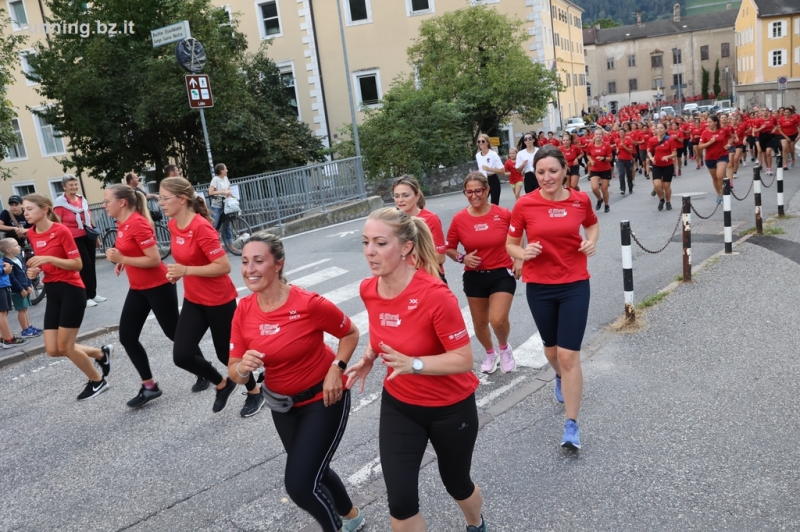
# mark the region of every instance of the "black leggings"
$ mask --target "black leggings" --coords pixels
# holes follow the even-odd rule
[[[340,401],[328,407],[320,400],[291,410],[286,413],[272,412],[274,424],[287,454],[284,483],[287,493],[298,506],[312,515],[324,532],[338,532],[342,525],[341,516],[349,514],[353,505],[342,481],[329,465],[337,449],[347,424],[350,408],[350,390],[345,390]]]
[[[538,180],[536,177],[534,172],[526,172],[524,175],[523,187],[526,194],[531,192],[535,190],[539,187]]]
[[[499,205],[500,196],[501,192],[501,185],[499,177],[495,174],[489,174],[487,177],[490,189],[490,203],[497,205]]]
[[[176,339],[173,349],[173,359],[176,366],[218,385],[222,382],[223,377],[202,355],[198,348],[199,344],[206,332],[210,328],[215,351],[220,362],[227,368],[229,356],[229,351],[232,322],[237,305],[235,299],[223,305],[213,306],[200,305],[184,299],[184,303],[178,321],[175,334]],[[249,392],[257,386],[252,372],[245,386]]]
[[[94,299],[97,295],[96,290],[97,286],[95,258],[96,254],[96,246],[95,241],[85,236],[73,238],[78,249],[82,263],[82,267],[79,273],[85,287],[88,299]]]
[[[474,394],[455,404],[443,407],[423,407],[404,403],[393,397],[384,389],[382,395],[379,430],[380,460],[387,490],[390,515],[396,519],[405,520],[419,513],[419,500],[418,489],[420,465],[429,439],[436,453],[440,476],[449,494],[457,501],[467,500],[474,492],[475,486],[470,477],[472,455],[479,428],[477,410]]]

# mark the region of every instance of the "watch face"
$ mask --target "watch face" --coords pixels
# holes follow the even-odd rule
[[[412,362],[412,367],[414,371],[421,371],[423,368],[423,364],[421,360],[417,358],[415,358]]]

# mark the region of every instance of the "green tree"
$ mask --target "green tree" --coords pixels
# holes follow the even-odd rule
[[[611,28],[616,27],[622,25],[616,21],[609,17],[605,18],[598,19],[593,22],[584,22],[583,28],[590,28],[598,24],[599,24],[601,29]]]
[[[705,100],[709,99],[709,88],[710,74],[708,70],[701,66],[702,79],[701,86],[701,97]]]
[[[714,76],[713,89],[714,93],[717,97],[721,94],[720,77],[719,61],[717,59],[714,72]]]
[[[182,71],[174,58],[175,44],[153,49],[148,30],[188,19],[193,36],[204,44],[208,59],[204,72],[210,75],[215,107],[205,110],[214,161],[226,163],[233,175],[244,175],[304,164],[321,157],[322,145],[306,125],[298,122],[284,91],[279,72],[267,56],[265,45],[256,54],[247,54],[247,40],[223,9],[211,5],[210,0],[97,0],[88,4],[71,0],[49,0],[52,21],[65,20],[86,23],[94,30],[98,20],[116,23],[119,31],[125,21],[134,21],[133,33],[80,35],[63,33],[51,35],[49,43],[40,43],[30,61],[39,92],[48,106],[40,114],[69,140],[69,154],[60,161],[65,170],[71,168],[101,180],[117,182],[125,172],[154,165],[159,177],[170,158],[176,158],[188,178],[201,183],[211,178],[198,111],[189,109]]]
[[[8,87],[13,84],[15,80],[14,73],[19,64],[19,51],[27,38],[22,35],[6,35],[5,30],[12,27],[10,18],[6,16],[4,10],[0,10],[0,152],[7,154],[10,148],[19,142],[19,138],[13,129],[11,120],[19,114],[15,107],[7,97]],[[8,179],[13,177],[13,169],[6,166],[0,166],[0,179]]]

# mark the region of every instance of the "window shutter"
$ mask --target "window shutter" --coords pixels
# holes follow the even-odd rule
[[[787,36],[788,34],[787,27],[787,23],[786,21],[782,21],[780,22],[781,28],[781,36]]]
[[[800,18],[796,18],[794,22],[795,22],[794,27],[795,25],[794,32],[794,33],[800,35]]]
[[[787,50],[781,50],[781,65],[788,65]]]
[[[794,51],[794,62],[796,63],[800,63],[800,47],[796,47]]]

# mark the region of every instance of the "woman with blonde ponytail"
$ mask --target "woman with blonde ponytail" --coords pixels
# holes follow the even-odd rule
[[[216,387],[216,396],[212,411],[216,413],[224,409],[237,384],[222,375],[201,354],[198,346],[206,331],[210,329],[217,357],[227,368],[232,323],[236,307],[237,291],[228,274],[231,270],[231,265],[220,243],[218,235],[211,223],[208,209],[203,198],[197,195],[189,182],[181,177],[167,177],[160,182],[159,202],[166,216],[170,218],[169,225],[173,256],[176,262],[167,266],[166,279],[173,284],[184,278],[184,301],[176,329],[173,358],[176,365],[199,377],[191,391],[203,391],[212,382]],[[241,415],[247,417],[256,414],[264,404],[252,373],[246,383],[248,394]]]
[[[443,484],[462,510],[469,532],[485,532],[486,528],[481,513],[482,493],[470,477],[471,460],[478,429],[477,411],[474,394],[479,382],[472,372],[473,359],[469,335],[456,298],[446,285],[438,278],[438,262],[430,232],[424,221],[393,208],[384,208],[372,212],[365,225],[362,237],[364,253],[373,276],[361,282],[360,293],[369,314],[370,342],[362,359],[346,371],[348,390],[361,380],[360,391],[364,390],[364,382],[378,356],[387,369],[382,396],[379,434],[380,460],[387,488],[392,530],[425,530],[425,521],[419,510],[418,483],[420,466],[428,441],[432,443],[439,460],[439,469]]]

